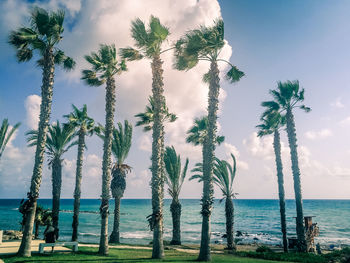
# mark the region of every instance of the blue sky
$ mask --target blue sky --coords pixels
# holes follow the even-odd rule
[[[269,99],[268,90],[276,87],[277,81],[298,79],[305,90],[305,103],[313,109],[310,113],[295,112],[296,119],[304,198],[350,198],[350,166],[348,160],[350,156],[350,140],[347,139],[350,127],[349,71],[350,65],[350,23],[348,17],[350,6],[349,1],[303,0],[289,1],[212,1],[150,1],[147,6],[139,1],[100,2],[99,6],[94,5],[94,1],[30,1],[47,8],[66,8],[67,24],[61,47],[78,61],[77,70],[69,74],[57,70],[51,121],[60,119],[71,110],[72,103],[79,107],[86,102],[90,113],[98,122],[104,123],[104,89],[87,87],[79,80],[81,69],[87,66],[81,57],[97,48],[99,43],[115,43],[117,47],[132,45],[129,30],[131,18],[140,17],[146,21],[151,13],[156,15],[169,26],[172,33],[169,44],[188,30],[204,23],[208,25],[221,14],[225,22],[225,38],[228,43],[222,55],[247,74],[238,84],[231,85],[222,80],[222,93],[219,118],[220,133],[226,136],[226,143],[217,149],[217,156],[225,159],[230,152],[237,154],[239,163],[235,186],[240,198],[277,198],[277,189],[271,137],[257,139],[254,133],[261,111],[260,102]],[[0,119],[8,117],[11,124],[21,120],[22,126],[0,162],[0,197],[24,197],[28,189],[33,163],[31,159],[32,150],[26,149],[24,133],[29,129],[35,115],[35,110],[31,113],[27,110],[38,102],[35,96],[29,100],[27,96],[40,95],[41,71],[34,66],[34,62],[18,64],[15,59],[13,50],[5,42],[9,30],[26,23],[27,14],[31,4],[25,1],[2,1],[0,9],[6,15],[0,19]],[[190,157],[191,165],[200,160],[200,150],[184,143],[185,132],[194,118],[205,114],[207,87],[200,82],[200,76],[209,67],[205,63],[186,73],[171,70],[172,59],[170,54],[164,57],[164,81],[169,108],[179,114],[179,120],[174,124],[167,125],[167,144],[173,144],[182,157]],[[129,71],[117,79],[117,96],[116,121],[127,119],[135,123],[134,114],[143,110],[150,92],[151,75],[148,61],[129,64]],[[150,134],[144,134],[140,128],[134,128],[134,143],[127,162],[134,168],[128,179],[128,187],[125,198],[149,198],[150,194],[148,183],[149,179]],[[90,138],[88,142],[85,173],[83,184],[83,196],[97,198],[100,192],[102,145],[98,138]],[[72,197],[76,149],[72,149],[65,157],[63,198]],[[284,134],[282,149],[285,170],[287,198],[292,198],[293,194],[288,147]],[[199,198],[201,191],[201,184],[185,182],[182,194],[183,198]],[[46,167],[43,174],[42,197],[50,197],[50,171]]]

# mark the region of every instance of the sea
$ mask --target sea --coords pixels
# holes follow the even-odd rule
[[[280,217],[278,200],[262,200],[234,199],[234,223],[235,231],[239,231],[242,235],[236,237],[239,244],[249,244],[256,243],[260,244],[281,245]],[[304,216],[314,216],[313,221],[319,228],[320,232],[315,241],[324,246],[333,246],[350,245],[350,200],[303,200]],[[149,244],[152,239],[152,233],[149,228],[146,217],[151,214],[151,199],[122,199],[121,204],[120,226],[122,243],[137,244]],[[79,242],[98,243],[100,230],[100,217],[99,213],[100,199],[81,199],[81,211],[79,219]],[[201,227],[200,200],[192,199],[182,199],[181,236],[183,243],[199,243]],[[20,230],[21,215],[18,209],[21,199],[0,199],[0,230]],[[215,199],[211,220],[211,243],[221,244],[226,242],[224,237],[225,231],[225,203]],[[59,223],[60,235],[59,240],[66,241],[70,240],[72,231],[73,199],[62,199]],[[286,200],[287,231],[289,237],[296,237],[295,218],[296,213],[294,200]],[[170,209],[171,200],[165,199],[164,204],[164,239],[170,241],[172,233],[172,225]],[[112,199],[110,203],[109,233],[111,233],[113,225],[113,217],[114,203]],[[52,200],[48,199],[39,199],[39,204],[46,208],[50,208]],[[45,227],[41,227],[40,235],[42,238]]]

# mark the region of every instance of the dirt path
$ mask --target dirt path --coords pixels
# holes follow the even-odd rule
[[[0,256],[3,255],[12,254],[16,254],[18,250],[20,245],[20,241],[12,241],[6,242],[5,240],[0,246]],[[39,244],[45,242],[42,240],[33,240],[32,243],[32,252],[38,252],[39,248]],[[54,251],[71,251],[70,249],[63,247],[58,246],[54,248]],[[51,251],[51,247],[45,247],[44,250],[45,252],[49,252]]]

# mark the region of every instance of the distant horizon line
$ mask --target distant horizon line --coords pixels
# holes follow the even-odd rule
[[[306,198],[301,200],[340,200],[338,201],[345,200],[350,200],[350,198],[324,198],[326,199],[318,198]],[[234,198],[237,200],[280,200],[277,198]],[[153,200],[150,198],[122,198],[122,200]],[[28,198],[0,198],[0,200],[17,200],[26,199]],[[178,198],[181,200],[199,200],[202,198]],[[80,198],[80,200],[100,200],[100,198]],[[52,200],[52,198],[38,198],[38,200]],[[74,198],[62,198],[59,200],[74,200]],[[164,198],[164,200],[172,200],[172,198]],[[224,198],[222,198],[214,198],[214,200],[220,200]],[[284,200],[294,200],[296,199],[292,199],[288,198]],[[112,200],[114,200],[114,198],[109,199]]]

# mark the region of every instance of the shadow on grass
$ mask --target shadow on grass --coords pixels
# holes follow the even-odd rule
[[[53,253],[44,254],[32,253],[32,257],[28,258],[18,257],[14,255],[10,255],[2,256],[2,259],[6,262],[16,262],[20,263],[35,262],[136,262],[134,263],[150,262],[196,262],[195,257],[189,256],[185,258],[180,257],[174,258],[170,258],[176,255],[167,255],[165,259],[161,260],[151,258],[146,256],[141,255],[138,257],[131,258],[126,255],[116,255],[113,253],[112,255],[104,256],[99,255],[96,251],[80,251],[75,253],[63,252]]]

